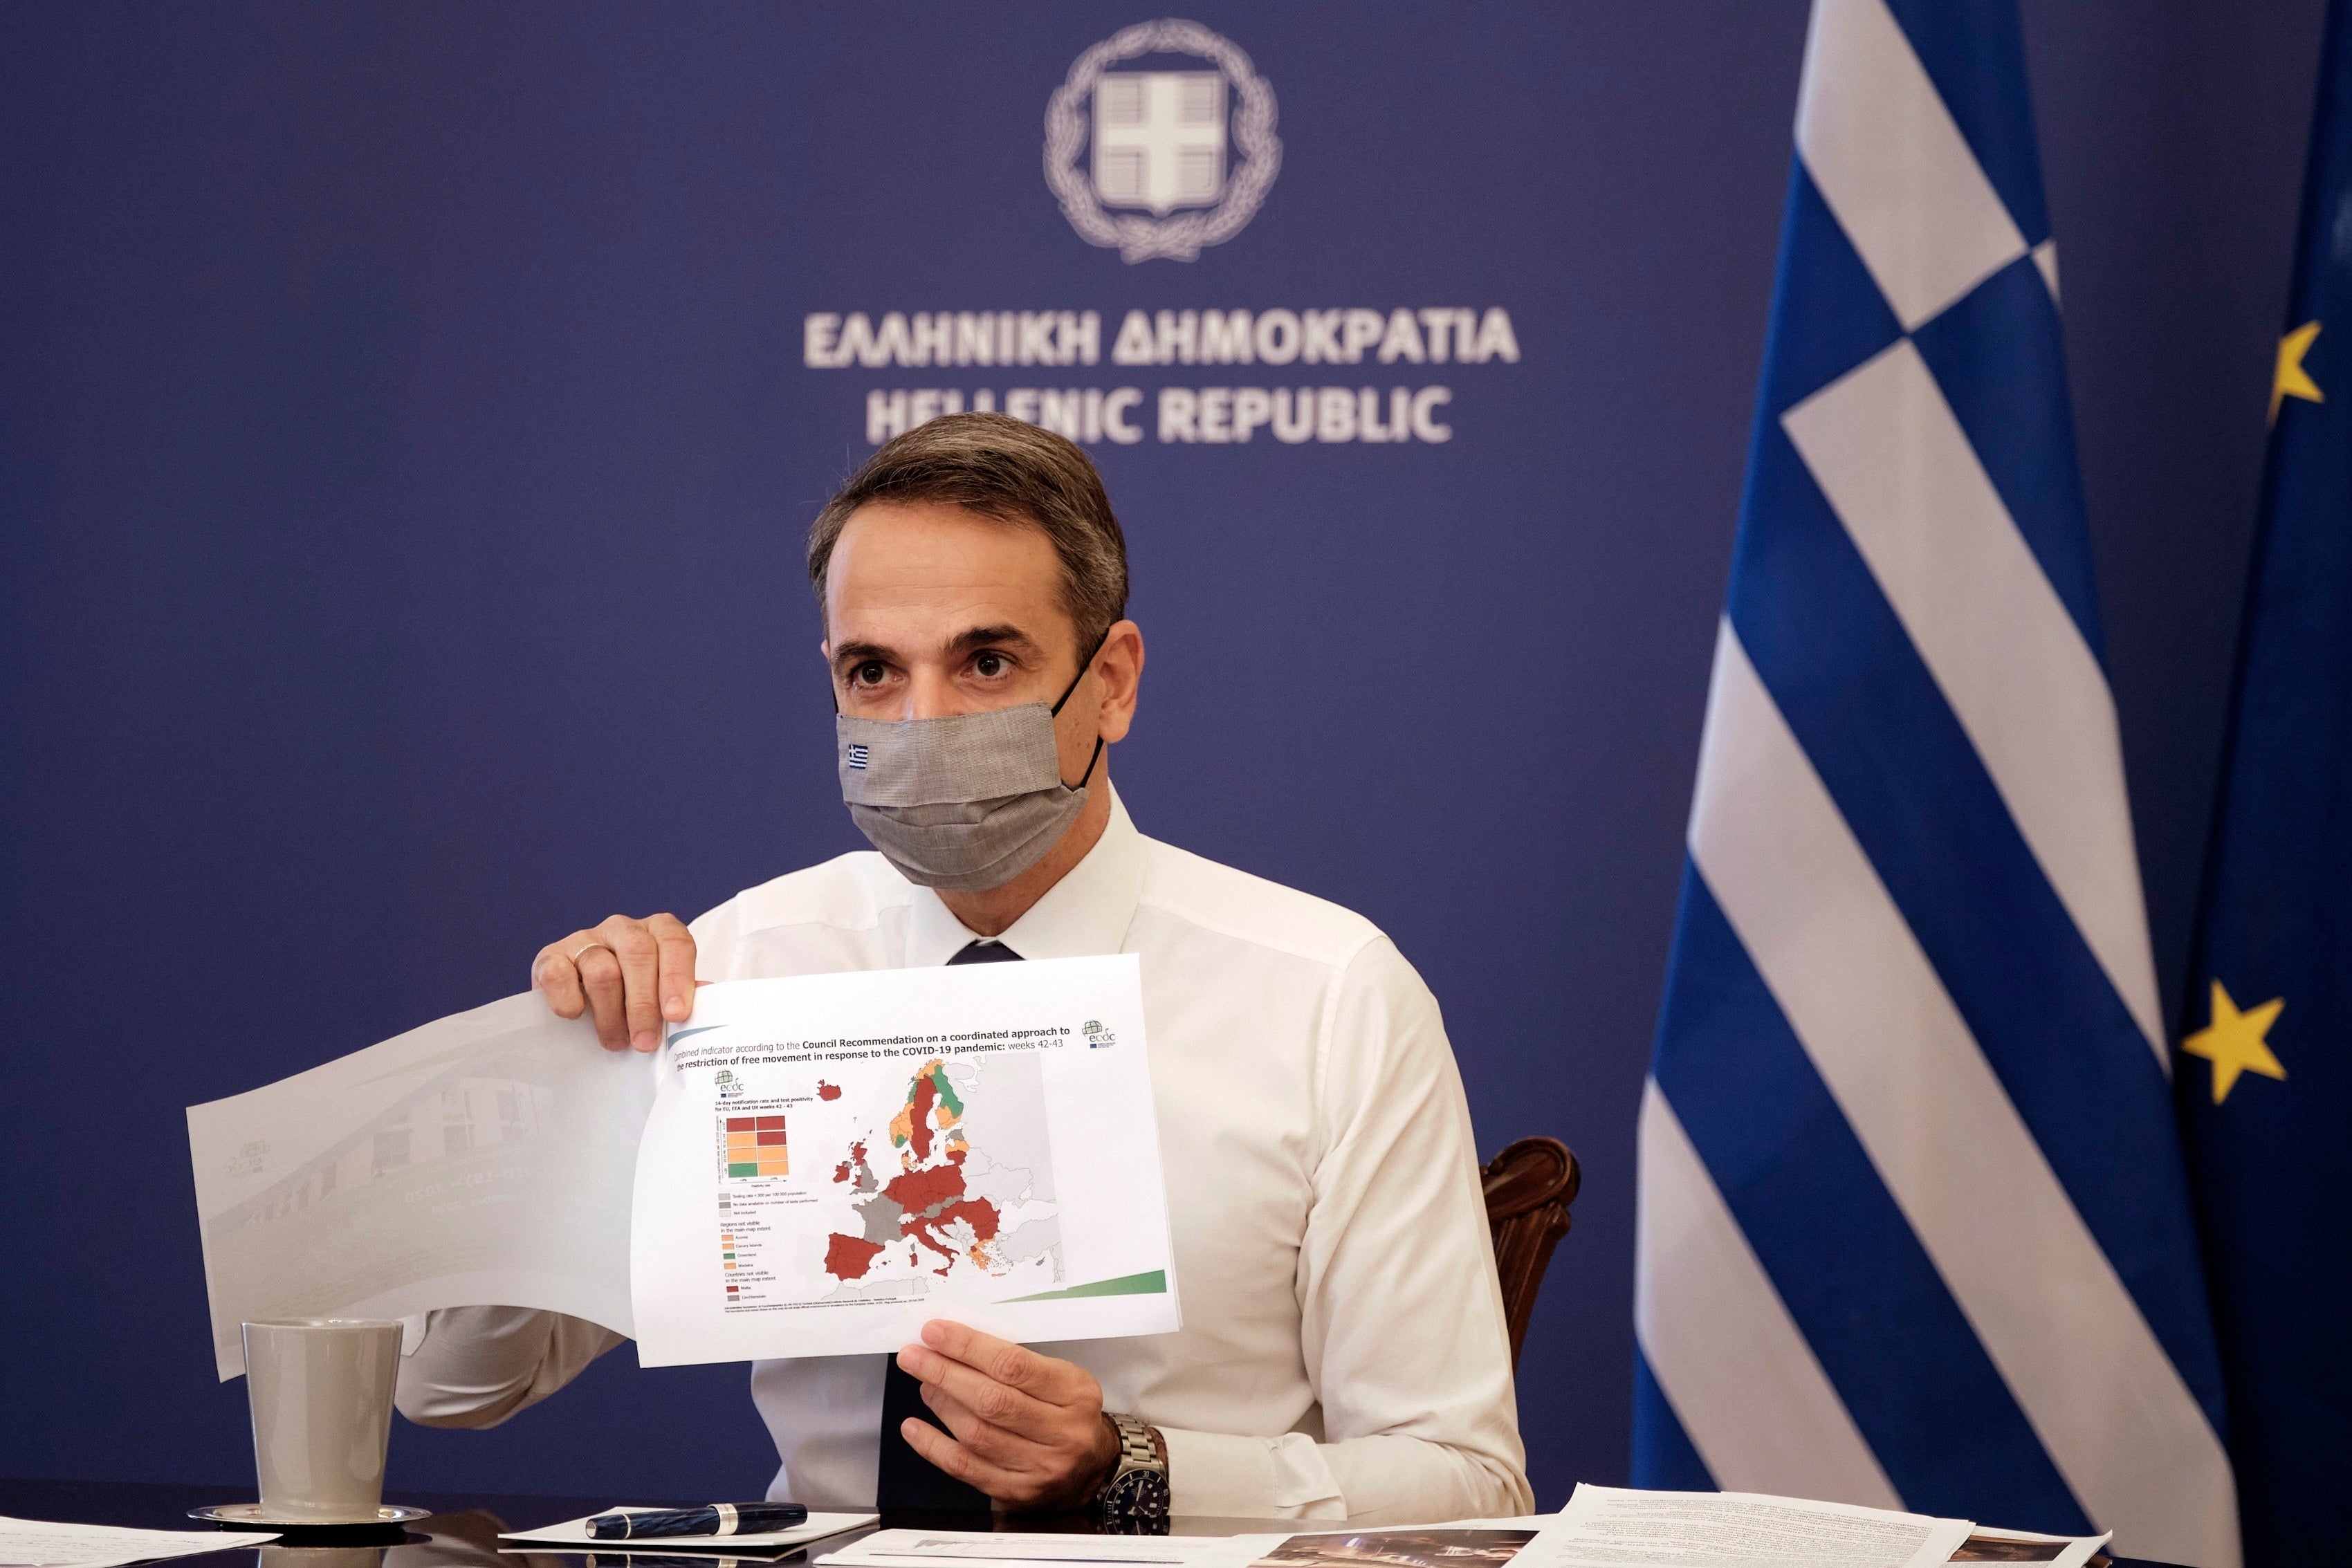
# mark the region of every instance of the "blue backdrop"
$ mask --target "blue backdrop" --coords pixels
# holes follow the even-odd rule
[[[1579,1148],[1588,1183],[1528,1340],[1520,1401],[1538,1500],[1624,1476],[1629,1397],[1633,1116],[1654,1018],[1764,320],[1805,16],[1801,0],[1194,7],[1186,14],[1246,51],[1278,107],[1279,172],[1247,225],[1192,260],[1129,261],[1076,233],[1042,172],[1046,103],[1087,48],[1153,13],[1090,5],[626,6],[12,6],[0,20],[0,1474],[250,1481],[241,1385],[213,1383],[181,1112],[520,987],[537,945],[614,910],[698,912],[747,883],[859,844],[837,802],[800,532],[900,392],[1135,391],[1132,443],[1093,446],[1128,529],[1151,666],[1119,785],[1146,831],[1359,908],[1391,931],[1444,1001],[1485,1147],[1542,1131]],[[2113,670],[2167,994],[2178,994],[2217,752],[2319,33],[2319,0],[2280,0],[2252,19],[2182,0],[2038,1],[2026,8]],[[774,1462],[734,1366],[641,1374],[625,1353],[492,1435],[396,1430],[393,1484],[751,1496]],[[1287,365],[1115,363],[1127,312],[1396,310],[1505,312],[1517,355]],[[812,367],[812,314],[1097,312],[1093,364]],[[1246,386],[1335,388],[1417,392],[1444,441],[1162,441],[1162,389]]]

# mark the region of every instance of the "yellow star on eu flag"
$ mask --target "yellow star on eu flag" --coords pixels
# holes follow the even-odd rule
[[[2211,982],[2211,1006],[2210,1025],[2183,1040],[2182,1051],[2210,1061],[2212,1102],[2218,1105],[2224,1101],[2242,1071],[2251,1071],[2281,1081],[2287,1075],[2266,1042],[2265,1034],[2284,1008],[2283,998],[2275,998],[2242,1013],[2219,979]]]
[[[2291,396],[2315,402],[2325,402],[2324,393],[2303,367],[2303,358],[2321,329],[2321,323],[2315,319],[2284,335],[2278,347],[2269,417],[2274,423],[2284,397]]]

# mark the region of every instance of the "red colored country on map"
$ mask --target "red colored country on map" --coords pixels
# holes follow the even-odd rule
[[[973,1198],[949,1203],[936,1218],[909,1214],[901,1220],[902,1230],[948,1260],[935,1271],[945,1276],[958,1254],[944,1234],[944,1227],[960,1218],[971,1227],[976,1242],[984,1242],[993,1238],[1000,1228],[1000,1216],[987,1200]]]
[[[971,1225],[976,1238],[982,1241],[992,1239],[1000,1228],[1000,1215],[992,1205],[984,1199],[974,1198],[953,1203],[942,1211],[932,1223],[942,1227],[960,1218]]]
[[[962,1197],[964,1191],[960,1161],[934,1168],[910,1171],[890,1181],[882,1190],[910,1216],[919,1215],[943,1202]]]
[[[817,1092],[822,1101],[837,1101],[843,1092],[840,1087],[820,1080],[817,1086]]]
[[[874,1259],[883,1249],[882,1245],[838,1233],[831,1233],[824,1268],[827,1272],[843,1281],[855,1280],[865,1276]]]

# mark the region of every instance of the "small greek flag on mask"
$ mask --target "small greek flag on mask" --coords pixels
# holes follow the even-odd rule
[[[851,743],[847,749],[847,762],[851,768],[862,770],[866,768],[868,758],[868,747],[862,743]]]

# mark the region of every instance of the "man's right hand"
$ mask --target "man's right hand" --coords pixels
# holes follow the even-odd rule
[[[591,1009],[601,1043],[609,1051],[655,1051],[661,1040],[663,1021],[678,1022],[688,1017],[695,983],[696,944],[686,925],[669,914],[658,914],[639,920],[617,915],[542,948],[532,964],[532,982],[561,1018],[575,1019]]]

